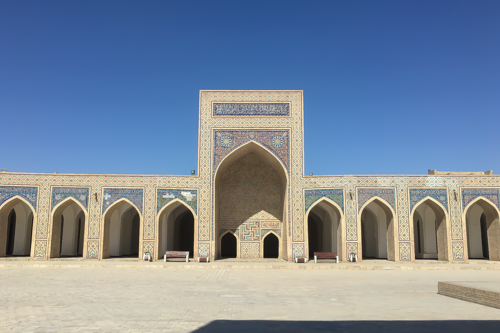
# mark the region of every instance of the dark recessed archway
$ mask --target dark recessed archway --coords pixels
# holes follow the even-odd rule
[[[237,256],[237,240],[235,236],[232,233],[228,232],[221,239],[221,258],[236,258]]]
[[[279,240],[277,236],[273,233],[269,233],[264,239],[263,250],[264,258],[279,258]]]

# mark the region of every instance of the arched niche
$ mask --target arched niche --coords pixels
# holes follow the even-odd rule
[[[280,242],[280,238],[275,232],[271,231],[267,233],[266,233],[262,241],[262,248],[261,252],[262,254],[262,258],[279,258],[281,257],[280,253],[281,249]]]
[[[308,242],[308,246],[309,258],[312,259],[314,252],[336,252],[340,259],[341,260],[345,260],[343,253],[344,253],[343,249],[345,244],[343,233],[344,216],[339,205],[333,201],[327,198],[322,198],[311,205],[305,215],[305,219],[307,227],[307,231],[306,235]]]
[[[415,224],[418,220],[420,227],[419,231],[414,228],[411,231],[414,242],[420,242],[421,246],[421,253],[415,253],[415,259],[436,259],[449,262],[451,249],[450,250],[449,219],[446,208],[438,201],[431,197],[427,197],[416,203],[410,215],[410,219],[415,227]],[[421,239],[415,240],[420,234]]]
[[[497,207],[490,201],[483,197],[478,197],[469,203],[464,210],[464,219],[466,222],[467,248],[468,258],[473,259],[487,259],[495,261],[500,261],[500,223],[499,219],[500,213]]]
[[[360,229],[361,239],[361,255],[362,259],[372,258],[379,259],[386,259],[392,261],[396,261],[397,235],[397,224],[395,212],[389,203],[376,195],[366,202],[359,211],[358,218],[358,225]]]
[[[189,251],[191,259],[194,255],[194,248],[196,241],[196,232],[195,234],[197,217],[194,211],[189,205],[178,199],[174,199],[163,207],[158,214],[158,259],[162,258],[166,251]]]
[[[227,230],[239,229],[242,225],[248,226],[242,233],[248,232],[249,236],[243,238],[240,233],[240,244],[249,240],[261,243],[260,229],[279,229],[282,235],[281,246],[281,256],[287,258],[287,246],[286,242],[288,205],[288,176],[285,166],[274,154],[265,147],[254,141],[250,141],[234,150],[221,161],[214,174],[214,207],[215,235],[223,233]],[[257,258],[261,257],[259,247],[254,247],[253,257]],[[215,258],[221,258],[220,245],[216,244]]]
[[[51,232],[49,241],[50,247],[49,254],[50,258],[69,257],[82,257],[83,253],[85,234],[85,227],[87,224],[88,214],[84,206],[78,201],[70,196],[58,204],[53,210],[51,214]]]
[[[220,258],[235,258],[239,257],[239,253],[238,238],[234,233],[230,231],[226,231],[221,235],[219,236],[219,240],[218,245],[219,243],[218,253],[220,253]]]
[[[136,206],[129,200],[125,198],[121,198],[108,207],[104,213],[102,219],[102,243],[101,258],[118,257],[139,257],[140,235],[140,231],[142,224],[142,216]]]
[[[0,257],[11,256],[27,257],[32,256],[33,230],[36,219],[36,212],[32,205],[26,200],[19,196],[14,196],[3,203],[0,207]]]

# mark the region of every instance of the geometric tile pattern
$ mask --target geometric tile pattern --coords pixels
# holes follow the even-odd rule
[[[262,117],[277,116],[290,116],[290,107],[289,103],[213,103],[213,116],[258,116]]]
[[[137,208],[142,215],[143,193],[143,189],[121,188],[105,188],[103,196],[103,203],[102,212],[104,213],[109,206],[121,198],[125,198],[131,201]]]
[[[396,211],[395,196],[395,189],[373,188],[368,189],[364,188],[360,188],[362,189],[358,189],[358,210],[370,199],[377,196],[383,199]]]
[[[427,197],[431,197],[441,203],[445,208],[448,213],[448,209],[447,190],[445,189],[409,189],[410,197],[410,212],[418,202]]]
[[[200,257],[209,257],[210,255],[210,244],[208,243],[199,243],[198,246],[198,253]]]
[[[486,198],[496,205],[496,207],[500,209],[499,194],[500,190],[492,188],[483,189],[477,188],[466,188],[462,190],[462,194],[463,208],[467,207],[468,204],[476,198],[481,196]]]
[[[52,201],[51,210],[61,202],[70,197],[74,198],[77,201],[82,204],[85,209],[88,209],[89,188],[71,188],[54,187],[52,190]]]
[[[241,241],[259,241],[260,239],[260,233],[259,222],[257,221],[246,221],[245,223],[240,226],[240,236],[239,236]]]
[[[315,190],[304,190],[305,200],[305,212],[307,212],[311,205],[320,199],[324,197],[329,199],[336,203],[340,206],[342,213],[344,212],[344,198],[343,193],[344,193],[343,189],[319,189]]]
[[[240,242],[240,257],[243,258],[259,258],[260,256],[260,242]]]
[[[17,195],[27,200],[33,207],[36,212],[37,206],[37,201],[38,187],[10,187],[0,186],[0,206],[6,201],[11,198]]]
[[[304,258],[305,256],[305,252],[304,243],[293,243],[292,246],[292,258],[293,260],[296,258]]]
[[[410,242],[399,242],[399,260],[402,261],[411,261],[411,246]]]
[[[453,260],[456,261],[462,261],[465,259],[464,254],[464,245],[463,241],[453,241],[452,244],[452,248]]]
[[[185,190],[163,189],[157,189],[157,214],[161,209],[161,208],[174,199],[178,199],[184,202],[192,208],[196,214],[197,208],[197,190]]]

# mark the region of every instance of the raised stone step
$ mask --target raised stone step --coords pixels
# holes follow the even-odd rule
[[[500,282],[484,282],[476,281],[474,282],[438,282],[438,294],[444,295],[462,300],[476,303],[500,309]]]

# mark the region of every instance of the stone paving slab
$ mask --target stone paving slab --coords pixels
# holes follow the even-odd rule
[[[373,260],[357,263],[344,263],[322,262],[315,265],[313,261],[303,264],[299,264],[282,260],[225,260],[218,260],[214,262],[205,263],[178,261],[170,261],[166,263],[162,261],[148,262],[140,261],[136,259],[120,260],[115,259],[99,261],[85,261],[81,259],[71,260],[51,260],[47,261],[21,260],[6,260],[0,259],[0,268],[5,267],[50,267],[71,268],[80,267],[85,268],[108,267],[131,268],[152,268],[156,269],[161,268],[166,269],[177,268],[200,269],[218,269],[222,268],[243,269],[296,269],[319,270],[325,269],[330,270],[500,270],[500,262],[474,261],[467,263],[452,263],[440,261],[430,261],[410,263],[399,263],[381,260]]]
[[[436,294],[438,281],[458,280],[467,282],[482,281],[496,283],[500,280],[500,270],[442,270],[420,271],[388,270],[325,270],[237,269],[230,266],[219,266],[213,269],[186,269],[180,266],[169,269],[150,269],[146,264],[127,268],[109,264],[105,269],[90,266],[85,269],[70,267],[0,267],[0,332],[262,332],[458,332],[498,332],[500,328],[500,310]]]

